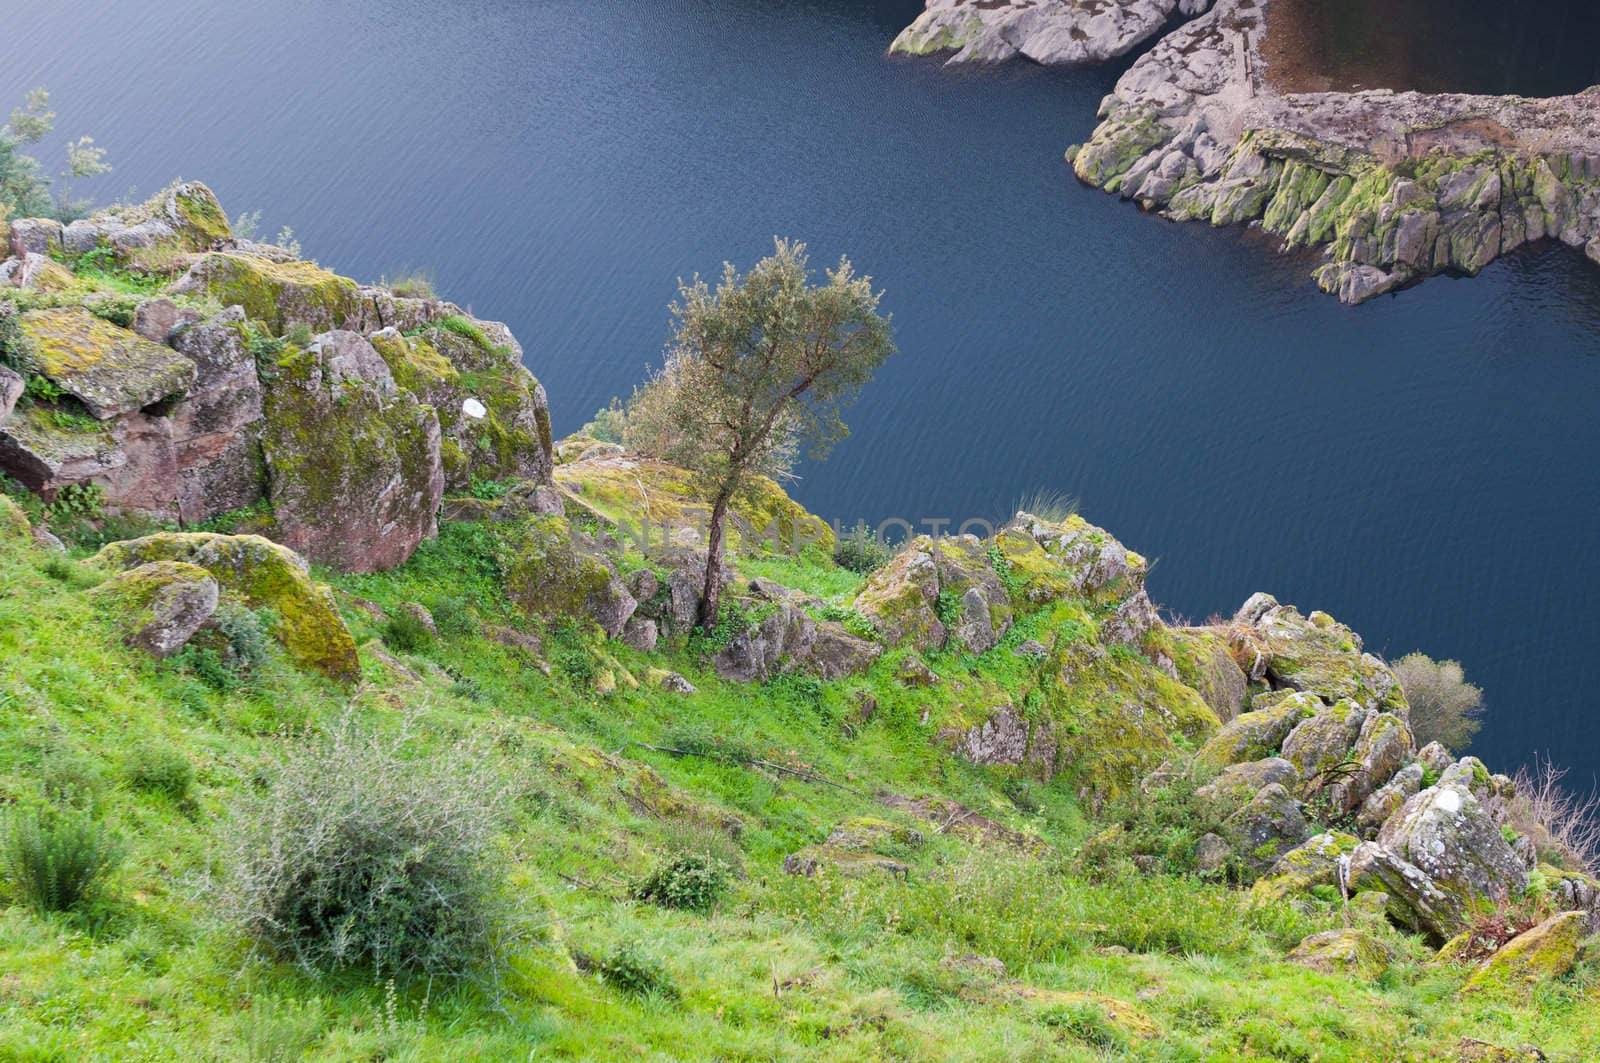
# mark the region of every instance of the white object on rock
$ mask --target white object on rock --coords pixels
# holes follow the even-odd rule
[[[467,416],[474,419],[483,419],[487,414],[487,408],[481,401],[475,398],[469,397],[463,402],[462,409],[463,413]]]

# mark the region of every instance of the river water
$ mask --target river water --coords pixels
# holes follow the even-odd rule
[[[793,487],[805,505],[840,521],[1004,516],[1021,496],[1043,489],[1079,497],[1084,514],[1158,561],[1150,582],[1157,600],[1190,619],[1230,612],[1256,589],[1339,616],[1381,653],[1460,658],[1491,706],[1475,751],[1505,769],[1547,750],[1587,781],[1599,768],[1600,602],[1600,271],[1566,248],[1534,249],[1497,262],[1476,279],[1441,279],[1352,310],[1318,293],[1306,276],[1314,264],[1246,231],[1169,224],[1072,181],[1060,153],[1092,130],[1095,108],[1119,71],[1058,72],[1021,65],[971,72],[885,56],[887,42],[921,7],[917,0],[539,0],[287,0],[249,5],[202,0],[142,4],[54,0],[9,9],[0,42],[0,103],[39,83],[52,88],[63,137],[92,132],[118,168],[84,193],[152,192],[177,175],[209,181],[232,212],[260,210],[267,234],[290,224],[309,255],[365,280],[426,269],[444,294],[512,325],[549,392],[557,431],[573,430],[613,395],[626,395],[659,356],[676,277],[758,257],[776,233],[809,240],[819,263],[847,253],[886,290],[901,349],[849,415],[855,434]]]

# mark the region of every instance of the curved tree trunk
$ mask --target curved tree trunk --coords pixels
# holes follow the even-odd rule
[[[731,489],[725,488],[718,492],[713,505],[708,532],[708,544],[704,579],[699,611],[698,626],[707,633],[715,627],[719,611],[724,527],[732,494]]]

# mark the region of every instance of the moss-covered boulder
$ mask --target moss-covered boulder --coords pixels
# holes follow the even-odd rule
[[[160,561],[183,562],[203,570],[215,579],[221,590],[238,598],[247,608],[272,610],[276,617],[275,634],[294,663],[342,681],[357,680],[360,669],[354,640],[339,613],[329,588],[312,581],[304,561],[289,549],[257,536],[233,536],[205,533],[164,533],[107,545],[90,562],[113,573]]]
[[[713,659],[714,667],[723,678],[744,682],[764,681],[779,673],[798,671],[830,680],[864,672],[881,653],[881,647],[847,632],[839,623],[814,620],[796,603],[785,601],[758,623],[735,635]]]
[[[1106,1024],[1127,1040],[1154,1040],[1160,1037],[1161,1029],[1156,1022],[1133,1005],[1102,993],[1021,987],[1017,991],[1019,996],[1040,1014],[1041,1018],[1053,1023]]]
[[[1445,939],[1462,929],[1468,912],[1482,906],[1497,905],[1521,895],[1528,885],[1528,872],[1507,842],[1491,812],[1473,791],[1477,762],[1468,757],[1442,775],[1438,784],[1413,796],[1385,824],[1376,840],[1382,847],[1426,875],[1433,889],[1445,899],[1435,931]]]
[[[583,534],[575,531],[565,516],[537,515],[504,530],[499,548],[507,595],[528,615],[549,620],[588,618],[600,626],[609,637],[619,637],[638,605],[601,551]]]
[[[1284,740],[1281,755],[1295,764],[1304,778],[1307,793],[1315,793],[1339,780],[1369,712],[1352,701],[1342,700],[1298,723]]]
[[[1364,981],[1371,981],[1379,977],[1393,963],[1394,953],[1390,946],[1370,930],[1351,927],[1320,932],[1304,938],[1287,956],[1290,961],[1324,973],[1344,975]]]
[[[119,262],[125,266],[152,272],[168,272],[180,267],[187,255],[228,245],[232,237],[231,227],[226,214],[214,193],[201,182],[182,182],[169,187],[142,205],[111,211],[90,220],[104,227],[103,241],[112,248]]]
[[[433,409],[397,387],[386,364],[366,339],[355,333],[337,331],[320,335],[309,349],[282,356],[267,389],[262,443],[278,539],[319,562],[355,572],[389,569],[405,561],[423,539],[436,535],[438,510],[443,494],[439,425]]]
[[[1223,821],[1222,833],[1245,864],[1257,873],[1266,871],[1286,854],[1306,841],[1310,834],[1303,807],[1286,788],[1279,784],[1270,784],[1256,793],[1247,804]]]
[[[1235,624],[1249,626],[1265,652],[1266,675],[1278,686],[1311,693],[1330,704],[1346,699],[1370,710],[1392,712],[1404,720],[1409,712],[1397,679],[1381,660],[1363,651],[1360,636],[1322,611],[1303,616],[1292,606],[1281,605],[1268,594],[1251,596],[1235,617]]]
[[[1419,763],[1412,763],[1398,770],[1388,782],[1374,792],[1364,801],[1357,818],[1357,823],[1364,831],[1376,832],[1413,796],[1421,790],[1425,775],[1423,766]]]
[[[1291,693],[1277,698],[1265,706],[1242,714],[1224,725],[1201,746],[1196,757],[1203,763],[1218,768],[1275,755],[1281,747],[1283,742],[1301,721],[1315,716],[1324,706],[1313,694]]]
[[[1220,818],[1245,805],[1264,787],[1274,784],[1282,785],[1292,793],[1298,792],[1301,780],[1300,772],[1293,763],[1281,757],[1269,757],[1227,766],[1209,782],[1196,789],[1195,796],[1201,807]]]
[[[1414,752],[1414,742],[1409,726],[1397,715],[1387,712],[1376,712],[1368,714],[1341,772],[1323,789],[1323,797],[1328,808],[1337,816],[1361,810],[1367,799],[1392,779]]]
[[[1463,986],[1463,993],[1506,998],[1526,997],[1540,984],[1565,975],[1576,963],[1587,934],[1584,911],[1569,911],[1554,915],[1514,938],[1485,960]]]
[[[153,343],[80,308],[69,307],[33,311],[20,316],[19,325],[28,347],[33,369],[82,402],[92,416],[102,420],[134,411],[186,392],[195,380],[195,367],[187,358],[163,344]]]
[[[443,432],[447,489],[464,492],[474,480],[524,480],[542,484],[552,483],[553,450],[547,400],[543,388],[523,364],[523,349],[506,326],[458,314],[445,316],[410,337],[391,329],[372,334],[372,342],[389,364],[397,382],[437,410]]]
[[[1252,885],[1252,896],[1265,900],[1278,900],[1304,893],[1318,885],[1337,885],[1341,861],[1346,861],[1361,842],[1356,836],[1340,832],[1323,832],[1279,857],[1262,878]]]
[[[164,560],[147,563],[121,572],[95,587],[92,593],[115,623],[125,631],[128,644],[161,658],[169,657],[183,647],[210,618],[217,607],[220,590],[218,583],[205,569],[184,561]]]
[[[1232,655],[1228,641],[1222,634],[1210,627],[1174,628],[1170,633],[1171,655],[1180,681],[1199,693],[1222,723],[1228,723],[1245,709],[1248,686],[1248,678]]]
[[[854,609],[873,623],[886,645],[907,647],[918,652],[943,648],[948,633],[940,616],[939,571],[931,538],[924,536],[913,540],[900,550],[888,563],[871,573],[854,602]]]
[[[250,319],[264,324],[278,336],[294,326],[304,326],[318,332],[359,326],[362,315],[362,301],[358,284],[305,261],[276,261],[266,257],[236,252],[206,254],[169,290],[175,294],[208,295],[225,306],[240,305]]]

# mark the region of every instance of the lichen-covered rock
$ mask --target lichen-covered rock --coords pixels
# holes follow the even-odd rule
[[[217,607],[220,592],[219,583],[204,569],[184,561],[165,560],[148,563],[120,572],[95,588],[92,593],[114,617],[119,626],[126,630],[128,644],[159,658],[166,658],[179,651],[210,618]]]
[[[1360,844],[1360,838],[1340,832],[1324,832],[1282,855],[1252,887],[1252,896],[1266,900],[1282,899],[1306,892],[1315,886],[1338,883],[1341,861],[1349,857]]]
[[[38,253],[27,253],[19,257],[12,257],[0,262],[0,286],[16,288],[26,291],[49,292],[59,292],[70,288],[76,282],[72,272],[45,255]]]
[[[882,651],[878,646],[850,634],[838,623],[815,621],[799,606],[786,601],[758,624],[736,635],[713,659],[713,665],[723,678],[744,682],[764,681],[778,673],[798,670],[825,679],[836,679],[865,671]]]
[[[392,327],[372,333],[370,340],[389,366],[398,384],[437,410],[443,435],[447,489],[464,492],[474,480],[523,480],[545,485],[552,483],[553,453],[547,400],[543,388],[522,364],[522,349],[505,325],[454,314],[433,319],[424,330],[409,336]]]
[[[1194,791],[1196,800],[1217,815],[1224,816],[1248,803],[1255,794],[1268,785],[1279,784],[1294,793],[1298,790],[1301,778],[1300,772],[1292,762],[1280,757],[1270,757],[1227,766],[1210,782]]]
[[[362,336],[348,331],[322,334],[309,349],[281,358],[267,390],[262,445],[278,536],[282,542],[317,561],[349,571],[364,572],[391,568],[405,561],[423,539],[436,535],[438,510],[443,494],[439,424],[433,410],[397,387],[385,362]]]
[[[92,416],[102,420],[131,412],[186,392],[195,381],[195,369],[190,361],[168,347],[147,340],[77,307],[31,311],[19,317],[19,325],[28,345],[34,369],[83,403]]]
[[[1357,822],[1365,831],[1376,832],[1404,805],[1407,800],[1421,790],[1424,779],[1424,769],[1420,763],[1413,763],[1402,768],[1385,784],[1367,798],[1359,812]]]
[[[169,272],[179,265],[187,255],[227,245],[232,239],[231,227],[218,199],[208,187],[198,182],[183,182],[170,187],[140,206],[110,211],[89,219],[90,224],[98,227],[100,239],[110,246],[119,262],[125,266],[151,272]]]
[[[1161,28],[1178,4],[1178,0],[1111,0],[1089,4],[1076,0],[927,0],[926,10],[891,43],[890,51],[922,56],[947,49],[955,52],[949,63],[985,63],[1005,61],[1019,55],[1045,65],[1097,62],[1123,55]]]
[[[920,537],[907,544],[889,562],[872,573],[855,599],[854,609],[871,621],[889,646],[906,646],[919,652],[943,648],[948,634],[937,612],[939,600],[939,570],[930,537]]]
[[[1350,883],[1354,890],[1380,892],[1386,896],[1390,918],[1441,943],[1459,932],[1466,926],[1466,910],[1459,900],[1437,887],[1426,873],[1379,843],[1363,841],[1350,856]]]
[[[1358,811],[1374,792],[1390,781],[1413,752],[1414,742],[1408,725],[1398,716],[1386,712],[1368,714],[1357,739],[1349,754],[1348,767],[1323,790],[1323,798],[1326,805],[1335,815]]]
[[[1081,599],[1095,605],[1119,605],[1137,596],[1143,589],[1148,563],[1144,557],[1130,550],[1103,529],[1097,527],[1075,514],[1058,521],[1046,520],[1025,512],[1019,512],[1008,526],[995,536],[994,545],[1008,567],[1009,578],[1021,599],[1034,605],[1069,597]]]
[[[295,326],[304,326],[317,333],[360,326],[363,305],[357,283],[329,272],[312,263],[300,261],[279,262],[257,256],[232,252],[206,254],[169,290],[174,294],[209,295],[225,306],[240,305],[249,319],[263,323],[278,336]]]
[[[199,523],[216,515],[249,507],[266,494],[266,477],[260,443],[264,404],[256,362],[244,339],[242,312],[233,307],[203,322],[184,324],[170,337],[175,349],[194,364],[196,377],[186,398],[170,410],[170,434],[176,471],[175,513],[186,523]]]
[[[1010,627],[1012,610],[1008,593],[984,550],[976,539],[968,536],[932,540],[931,549],[938,575],[938,593],[942,601],[956,603],[947,623],[947,642],[970,653],[981,654],[993,648]]]
[[[271,609],[276,616],[275,634],[295,664],[314,669],[340,681],[352,681],[360,676],[355,644],[335,605],[330,589],[311,580],[305,562],[289,549],[257,536],[232,536],[207,533],[164,533],[107,545],[90,562],[109,571],[123,570],[159,561],[186,562],[206,571],[216,581],[222,591],[236,596],[246,607]]]
[[[7,366],[0,365],[0,424],[4,423],[11,415],[18,401],[25,392],[25,381],[22,376]]]
[[[1281,784],[1270,784],[1256,793],[1249,803],[1224,821],[1224,832],[1246,865],[1258,872],[1267,870],[1285,854],[1307,840],[1310,834],[1301,804]]]
[[[543,515],[532,517],[506,530],[500,546],[501,563],[505,578],[507,596],[529,615],[552,620],[584,616],[598,624],[609,637],[619,637],[638,605],[603,554],[589,538],[574,530],[565,516]]]
[[[1394,953],[1390,946],[1370,931],[1358,928],[1343,928],[1312,934],[1301,941],[1287,956],[1290,961],[1324,973],[1345,975],[1365,981],[1375,980],[1393,963]]]
[[[1288,736],[1301,721],[1314,716],[1323,708],[1322,704],[1313,694],[1291,693],[1278,698],[1269,706],[1244,713],[1225,724],[1201,746],[1195,757],[1200,761],[1218,768],[1274,755]]]
[[[1462,993],[1511,998],[1526,997],[1540,984],[1565,975],[1575,965],[1587,934],[1586,913],[1579,911],[1569,911],[1554,915],[1519,935],[1486,959],[1467,981]]]
[[[1503,836],[1500,828],[1472,790],[1475,763],[1465,759],[1447,771],[1435,785],[1410,798],[1382,828],[1377,843],[1428,876],[1434,889],[1446,897],[1457,922],[1476,905],[1502,903],[1521,894],[1527,887],[1528,873]]]
[[[135,310],[131,330],[151,342],[173,345],[171,341],[174,332],[203,320],[204,315],[195,307],[181,307],[170,298],[158,297],[141,302]]]
[[[1171,631],[1172,653],[1179,681],[1200,693],[1222,724],[1228,723],[1244,710],[1249,679],[1233,656],[1226,638],[1211,628],[1178,628]]]
[[[1340,701],[1297,724],[1283,742],[1281,755],[1296,765],[1306,782],[1307,792],[1315,793],[1337,781],[1340,769],[1346,766],[1369,712],[1351,701]]]
[[[1363,653],[1361,637],[1323,612],[1314,612],[1305,618],[1292,606],[1279,605],[1268,596],[1257,595],[1235,621],[1250,620],[1266,649],[1268,678],[1276,685],[1311,693],[1330,704],[1346,699],[1366,709],[1393,712],[1405,719],[1408,712],[1399,684],[1387,666],[1370,654]]]

